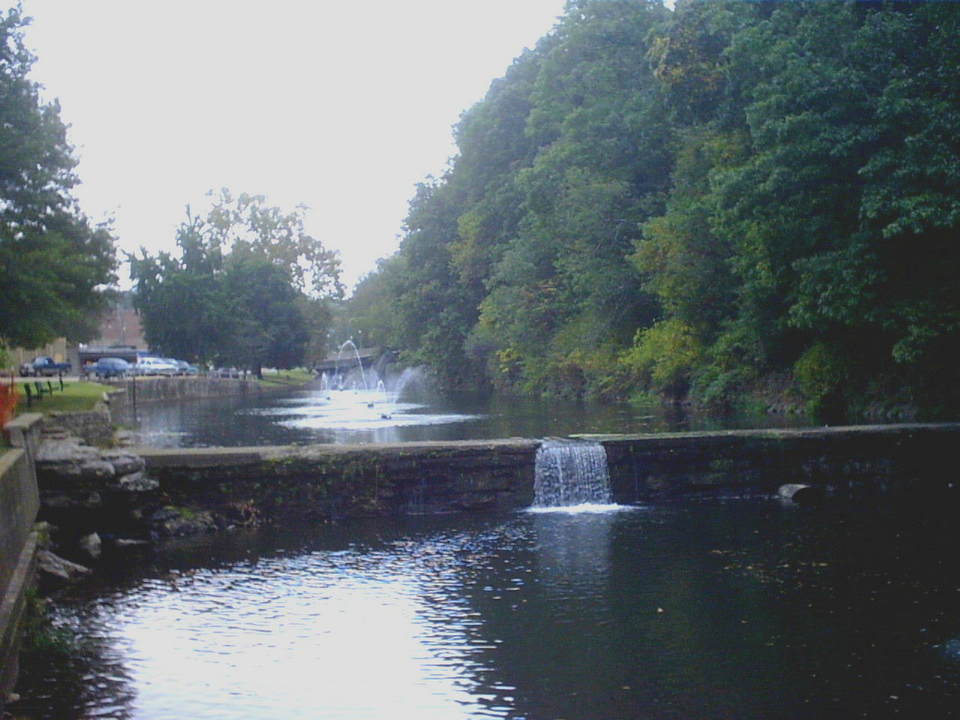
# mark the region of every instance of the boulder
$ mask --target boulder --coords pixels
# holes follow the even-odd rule
[[[98,491],[81,491],[71,494],[60,492],[41,492],[41,506],[49,510],[67,510],[74,511],[99,509],[102,505],[102,497]]]
[[[92,573],[91,569],[65,559],[47,550],[41,550],[37,554],[39,579],[42,586],[55,587],[78,582]]]
[[[143,471],[145,467],[145,463],[142,457],[127,452],[113,451],[102,453],[102,458],[113,466],[116,476],[120,477]]]
[[[102,553],[102,542],[98,533],[91,533],[80,538],[78,544],[83,553],[93,560],[98,560]]]
[[[154,537],[161,538],[181,537],[216,532],[218,528],[217,524],[212,515],[209,511],[196,511],[185,508],[179,508],[168,506],[156,511],[151,517],[151,532]]]
[[[117,474],[113,464],[107,461],[100,459],[84,461],[80,466],[80,474],[82,479],[87,480],[107,480],[112,478]]]
[[[138,471],[119,478],[115,485],[115,489],[125,492],[132,493],[147,492],[155,490],[159,487],[159,481],[145,476],[142,471]]]
[[[802,505],[817,503],[823,500],[824,496],[824,491],[823,487],[804,484],[786,484],[779,487],[777,493],[780,499]]]

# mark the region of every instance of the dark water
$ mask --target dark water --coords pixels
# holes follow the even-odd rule
[[[904,505],[810,511],[784,508],[773,502],[752,501],[641,508],[602,514],[518,514],[477,518],[425,518],[223,536],[125,558],[99,584],[60,598],[55,621],[78,632],[80,650],[67,660],[27,667],[15,716],[25,718],[250,719],[341,718],[714,719],[727,718],[948,718],[960,713],[960,530],[953,510]]]
[[[389,394],[366,391],[325,391],[311,389],[261,397],[256,395],[145,404],[117,416],[116,421],[135,432],[139,444],[163,447],[229,446],[268,444],[355,443],[489,438],[562,436],[577,433],[626,433],[807,424],[803,418],[761,417],[710,419],[692,418],[657,407],[640,407],[628,404],[594,404],[462,394],[444,397],[424,393],[405,396],[399,401]]]

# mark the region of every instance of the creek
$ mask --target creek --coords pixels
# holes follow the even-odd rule
[[[217,719],[378,718],[679,719],[953,717],[960,692],[959,640],[960,526],[945,508],[871,506],[807,512],[769,501],[707,502],[652,507],[611,508],[596,512],[533,512],[467,517],[425,517],[226,534],[170,544],[107,564],[98,581],[59,598],[53,619],[77,635],[76,651],[58,660],[24,668],[23,701],[12,709],[17,718]]]
[[[158,447],[187,447],[329,443],[389,443],[410,441],[562,436],[577,433],[627,433],[746,427],[796,427],[810,423],[803,417],[766,416],[714,419],[693,417],[657,406],[637,406],[625,403],[605,404],[511,398],[460,392],[444,398],[424,389],[402,393],[373,390],[323,390],[313,387],[284,393],[265,395],[256,394],[166,402],[141,403],[138,407],[129,406],[113,419],[133,432],[136,444]]]
[[[59,594],[53,610],[53,624],[74,639],[66,654],[27,657],[19,689],[24,699],[10,709],[18,720],[115,720],[379,718],[643,719],[952,717],[960,705],[960,555],[956,503],[872,496],[865,503],[789,508],[773,499],[691,501],[648,506],[612,506],[606,486],[572,494],[565,481],[600,462],[593,449],[550,441],[538,459],[536,506],[520,512],[389,518],[241,531],[121,549],[103,557],[96,580]],[[127,420],[144,444],[179,446],[368,442],[655,431],[706,427],[689,420],[634,408],[461,397],[446,402],[423,396],[396,398],[379,391],[311,389],[280,395],[144,404]]]

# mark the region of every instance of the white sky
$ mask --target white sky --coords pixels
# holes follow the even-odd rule
[[[299,203],[308,204],[307,229],[341,254],[348,289],[395,247],[415,184],[430,174],[439,175],[455,152],[450,129],[463,111],[482,98],[492,80],[503,75],[512,59],[550,30],[563,10],[564,0],[274,0],[268,3],[239,0],[24,0],[24,13],[34,18],[26,42],[38,57],[32,77],[45,86],[47,99],[58,98],[80,161],[78,171],[83,183],[77,192],[83,209],[94,221],[113,216],[120,249],[175,250],[174,234],[187,206],[203,211],[206,191],[221,188],[266,195],[270,203],[288,209]],[[130,285],[123,267],[122,285]]]

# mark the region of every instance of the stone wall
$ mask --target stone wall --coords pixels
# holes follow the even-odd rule
[[[59,433],[75,436],[82,439],[85,443],[95,446],[108,446],[112,444],[114,433],[111,411],[106,403],[98,403],[93,410],[86,412],[52,412],[45,415],[43,424],[44,432],[51,433]]]
[[[507,440],[417,443],[385,445],[171,449],[139,448],[103,452],[64,441],[46,441],[37,457],[43,517],[59,527],[65,540],[99,532],[103,537],[144,539],[235,527],[296,521],[319,522],[344,518],[519,509],[532,504],[538,440]],[[622,503],[646,502],[709,493],[737,494],[774,493],[782,484],[803,483],[821,487],[825,494],[853,496],[901,487],[926,496],[951,490],[952,476],[943,472],[960,437],[960,424],[616,436],[596,438],[606,447],[615,501]]]
[[[158,450],[141,448],[136,450],[144,459],[149,477],[158,480],[165,498],[171,505],[221,510],[241,515],[245,508],[256,512],[266,522],[294,518],[312,520],[507,509],[529,506],[533,497],[534,458],[539,441],[513,439],[509,440],[418,443],[387,445]]]
[[[532,503],[535,457],[539,440],[518,440],[417,443],[392,445],[136,450],[143,456],[149,476],[158,480],[164,497],[173,505],[200,508],[252,508],[268,521],[292,517],[315,519],[522,508]],[[960,437],[960,424],[833,428],[801,430],[745,431],[597,437],[607,450],[615,501],[622,503],[646,502],[707,493],[772,493],[788,482],[819,485],[832,494],[853,495],[895,487],[935,493],[949,489],[953,477],[943,471]]]
[[[39,497],[33,461],[39,436],[40,415],[28,414],[19,417],[5,427],[7,438],[15,448],[0,455],[0,706],[15,684],[18,671],[19,638],[26,604],[26,591],[32,585],[36,562],[37,538],[32,528],[39,508]]]
[[[228,396],[264,392],[261,386],[254,380],[230,378],[202,377],[135,377],[131,378],[102,381],[116,389],[110,393],[110,404],[112,409],[120,410],[137,403],[146,403],[158,401]]]
[[[758,430],[650,435],[592,436],[606,447],[615,498],[620,502],[633,503],[710,492],[772,492],[785,483],[800,483],[821,486],[830,493],[853,495],[894,488],[940,493],[954,478],[943,470],[951,467],[952,451],[960,440],[960,424],[908,424],[784,430]]]

